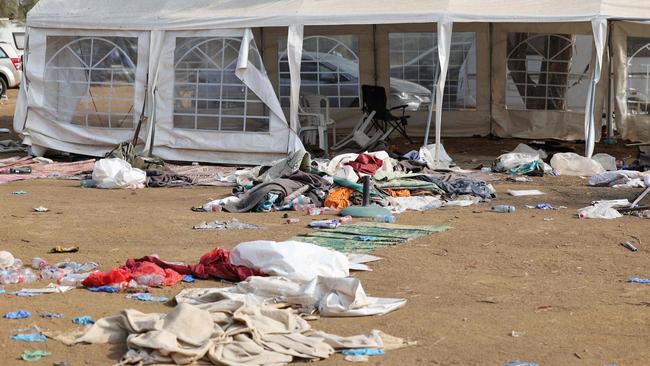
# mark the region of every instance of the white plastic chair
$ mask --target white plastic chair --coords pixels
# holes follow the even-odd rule
[[[328,98],[320,95],[311,94],[307,94],[303,96],[305,112],[309,113],[313,113],[322,115],[325,122],[326,127],[332,130],[332,141],[333,145],[337,145],[336,127],[336,123],[330,116],[330,104]]]
[[[299,111],[298,115],[301,126],[298,132],[298,135],[304,143],[314,145],[316,142],[316,136],[318,139],[318,144],[319,148],[327,153],[328,152],[327,129],[327,125],[324,114],[309,112],[306,105],[305,98],[300,97]]]

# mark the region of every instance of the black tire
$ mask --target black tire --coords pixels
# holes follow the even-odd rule
[[[8,88],[8,84],[4,76],[0,75],[0,96],[1,96],[6,94]]]

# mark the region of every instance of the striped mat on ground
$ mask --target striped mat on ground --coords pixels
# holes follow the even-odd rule
[[[430,225],[418,226],[391,224],[385,223],[363,222],[354,224],[345,224],[335,229],[322,229],[294,237],[292,240],[310,243],[334,249],[341,252],[362,253],[366,253],[377,248],[387,246],[399,244],[405,241],[446,231],[450,228],[449,226],[437,225]]]

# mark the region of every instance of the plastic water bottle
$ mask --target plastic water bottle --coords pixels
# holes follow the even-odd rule
[[[377,215],[376,217],[375,215],[374,221],[378,223],[395,223],[395,216],[391,215]]]
[[[515,207],[511,205],[496,205],[491,208],[492,211],[502,213],[514,213],[515,211]]]
[[[24,283],[31,283],[36,282],[39,278],[39,276],[30,269],[29,268],[25,268],[22,272],[23,280]]]
[[[312,216],[316,216],[324,214],[324,210],[323,208],[311,207],[307,210],[308,215]]]
[[[439,208],[443,206],[443,201],[441,200],[435,200],[427,204],[421,208],[422,211],[426,211],[428,210],[435,209]]]
[[[79,274],[67,274],[58,281],[57,281],[60,285],[71,286],[80,287],[82,282],[90,275],[90,271],[89,273]]]
[[[80,181],[80,186],[83,188],[92,188],[96,187],[97,183],[97,181],[93,179],[85,179]]]
[[[31,264],[31,268],[39,270],[41,270],[49,265],[48,264],[44,259],[37,257],[36,257],[32,259]]]
[[[163,276],[155,274],[150,274],[152,275],[142,275],[134,279],[140,285],[145,285],[151,287],[161,287],[163,283],[164,279]]]
[[[17,271],[9,270],[4,270],[0,271],[0,283],[5,284],[15,284],[21,282],[22,282],[23,277],[19,275]]]
[[[337,228],[340,224],[341,223],[337,220],[316,220],[309,223],[309,226],[313,228],[326,228],[333,229]]]
[[[85,262],[79,266],[75,272],[88,272],[96,270],[98,268],[98,264],[95,262]]]

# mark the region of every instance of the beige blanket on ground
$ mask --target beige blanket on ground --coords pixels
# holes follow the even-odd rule
[[[80,336],[66,341],[65,337],[53,337],[69,344],[82,343],[126,343],[128,351],[118,365],[145,364],[172,364],[185,365],[193,363],[200,364],[257,366],[266,365],[271,366],[287,364],[295,359],[315,360],[328,358],[336,349],[365,347],[374,348],[384,348],[379,330],[373,331],[368,335],[341,337],[312,330],[307,322],[289,310],[282,310],[267,306],[252,305],[245,301],[224,300],[201,305],[179,304],[167,314],[153,313],[147,314],[131,309],[123,310],[120,314],[100,319]]]

